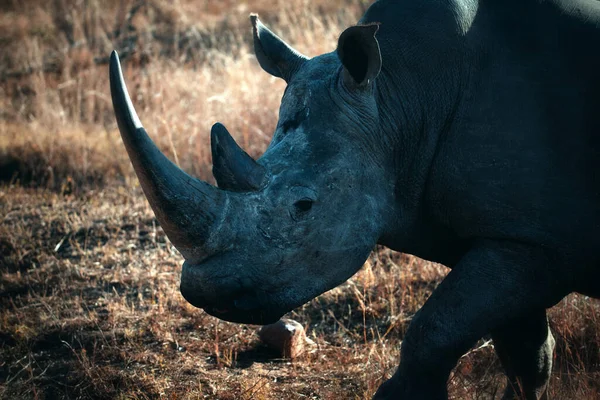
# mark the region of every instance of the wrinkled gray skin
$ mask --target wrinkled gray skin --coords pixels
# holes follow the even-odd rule
[[[213,170],[219,189],[186,175],[161,154],[141,127],[125,89],[116,52],[111,59],[111,88],[116,116],[126,146],[145,193],[167,235],[185,258],[180,291],[189,302],[222,319],[246,323],[267,323],[349,278],[359,269],[376,243],[444,264],[453,269],[414,318],[403,342],[400,368],[377,392],[376,399],[446,399],[446,380],[457,361],[478,339],[490,333],[509,379],[504,399],[520,396],[531,400],[543,397],[551,369],[554,343],[544,311],[572,291],[600,297],[600,15],[600,3],[594,0],[397,0],[382,0],[371,6],[359,24],[341,34],[337,51],[310,59],[298,54],[253,17],[255,53],[264,70],[289,82],[281,103],[279,123],[267,152],[256,162],[240,149],[222,125],[212,127]]]

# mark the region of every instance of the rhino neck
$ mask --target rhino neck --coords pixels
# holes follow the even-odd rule
[[[446,5],[438,1],[404,2],[379,1],[368,10],[360,23],[381,22],[377,37],[380,45],[383,62],[382,71],[376,82],[376,97],[380,116],[381,140],[392,161],[395,177],[396,216],[391,219],[383,240],[390,247],[431,259],[440,259],[429,252],[433,241],[438,242],[451,239],[449,233],[437,239],[429,235],[429,231],[439,230],[434,221],[429,220],[427,196],[429,177],[438,146],[443,137],[460,128],[456,124],[456,116],[463,112],[463,97],[470,85],[469,53],[464,34],[464,20],[457,19],[455,10],[450,5],[453,1],[448,0]],[[443,255],[444,260],[453,256]]]

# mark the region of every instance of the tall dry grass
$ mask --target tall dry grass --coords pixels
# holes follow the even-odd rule
[[[253,327],[223,323],[188,305],[177,292],[181,258],[165,238],[139,188],[121,142],[114,119],[108,87],[107,58],[111,49],[120,50],[127,84],[142,121],[161,149],[187,171],[210,181],[209,130],[214,121],[223,121],[250,155],[257,156],[266,148],[277,120],[277,110],[285,84],[261,71],[250,49],[249,12],[257,12],[270,27],[308,56],[333,50],[340,31],[358,19],[368,2],[356,0],[221,1],[31,0],[0,2],[0,254],[0,398],[208,398],[233,399],[368,398],[397,365],[402,338],[412,316],[447,272],[440,266],[381,248],[374,252],[362,270],[346,283],[289,314],[305,326],[318,347],[294,362],[278,359],[259,344]],[[600,304],[574,294],[550,311],[557,344],[556,365],[550,388],[551,399],[592,399],[600,397]],[[449,381],[452,399],[497,399],[505,382],[491,342],[483,340],[462,359]]]
[[[277,111],[284,84],[261,71],[249,46],[251,37],[248,17],[250,5],[243,3],[232,8],[233,2],[149,2],[108,2],[108,6],[96,0],[42,3],[24,5],[16,2],[0,19],[0,31],[5,35],[0,41],[8,45],[0,66],[3,140],[1,149],[9,160],[29,158],[18,153],[31,145],[41,151],[34,158],[46,163],[40,170],[60,170],[64,160],[51,160],[57,148],[72,148],[68,162],[73,175],[79,177],[86,165],[97,164],[87,158],[92,154],[106,153],[116,158],[112,172],[121,172],[128,168],[117,132],[109,95],[106,63],[111,49],[121,51],[128,87],[143,122],[160,147],[189,171],[210,180],[208,135],[212,124],[218,120],[224,122],[248,152],[256,157],[266,148],[277,120]],[[340,28],[355,22],[363,6],[361,2],[349,2],[337,12],[327,13],[333,9],[331,2],[283,1],[273,3],[260,1],[252,4],[252,10],[263,11],[273,28],[307,54],[314,55],[333,50]],[[45,180],[43,173],[36,170],[17,176],[27,179]],[[54,181],[68,178],[54,174]]]

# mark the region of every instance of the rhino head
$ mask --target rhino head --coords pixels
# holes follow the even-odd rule
[[[113,52],[110,63],[110,83],[113,104],[121,135],[144,192],[167,236],[184,257],[180,290],[187,301],[216,317],[233,322],[263,324],[274,322],[285,313],[347,280],[361,267],[375,245],[385,233],[385,221],[392,220],[394,181],[380,147],[386,145],[379,140],[379,114],[374,93],[375,79],[381,70],[381,55],[376,37],[377,25],[350,27],[340,36],[337,51],[310,59],[298,53],[263,25],[256,16],[252,16],[255,53],[262,68],[267,72],[286,81],[288,85],[282,99],[278,125],[267,151],[256,162],[239,147],[223,125],[214,124],[211,133],[213,172],[219,188],[187,175],[160,152],[141,125],[126,89],[117,54]]]

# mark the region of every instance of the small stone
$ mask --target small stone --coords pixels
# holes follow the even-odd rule
[[[263,326],[258,332],[259,337],[263,343],[276,350],[281,354],[282,358],[288,358],[292,359],[296,358],[305,352],[307,345],[314,345],[313,341],[306,337],[305,331],[301,324],[296,321],[289,319],[282,319],[273,324]]]

